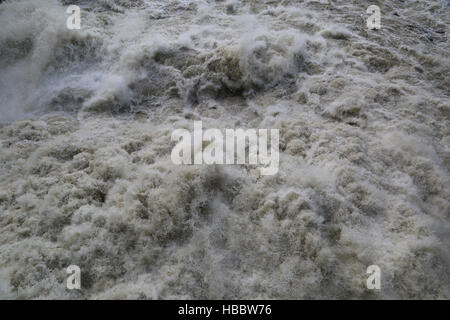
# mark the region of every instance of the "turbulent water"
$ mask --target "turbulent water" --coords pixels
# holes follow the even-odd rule
[[[285,0],[216,0],[101,0],[95,1],[17,0],[0,3],[0,298],[77,299],[237,299],[397,298],[420,299],[450,299],[450,176],[450,44],[449,40],[450,10],[447,1]],[[194,120],[202,120],[204,128],[278,128],[280,132],[280,166],[278,175],[262,177],[254,166],[173,165],[171,131],[180,128],[192,129]],[[66,269],[70,264],[81,267],[82,290],[66,290]],[[69,30],[66,26],[68,4],[81,6],[81,30]],[[374,3],[381,8],[381,30],[368,30],[366,9]],[[381,270],[381,290],[368,290],[366,268],[377,264]]]

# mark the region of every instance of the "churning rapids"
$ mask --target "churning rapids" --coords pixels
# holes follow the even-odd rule
[[[403,1],[351,0],[214,0],[13,0],[0,3],[0,298],[127,299],[219,299],[414,298],[450,299],[450,176],[450,81],[449,4],[440,0]],[[193,122],[201,120],[205,128],[278,128],[280,133],[279,174],[261,177],[255,167],[242,165],[175,165],[170,161],[172,131],[179,128],[192,129]],[[77,264],[81,269],[82,291],[66,289],[66,267]],[[66,26],[68,4],[81,6],[81,30],[69,30]],[[381,8],[381,30],[368,30],[366,9],[374,4]],[[377,264],[381,270],[381,290],[368,290],[366,268]]]

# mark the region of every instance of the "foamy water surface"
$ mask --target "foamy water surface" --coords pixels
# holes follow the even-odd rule
[[[449,215],[450,211],[450,76],[449,10],[444,1],[292,0],[216,0],[99,0],[95,1],[17,0],[0,3],[0,298],[69,299],[222,299],[413,298],[450,299]],[[172,131],[179,128],[192,129],[194,120],[201,120],[206,128],[278,128],[280,132],[280,167],[277,176],[261,176],[255,166],[176,166],[170,161]],[[82,269],[82,290],[66,290],[66,268],[74,263]],[[82,7],[81,30],[67,30],[65,9],[70,3]],[[382,290],[366,289],[366,268],[377,264],[382,270]],[[368,31],[366,8],[373,3],[381,6],[382,28]]]

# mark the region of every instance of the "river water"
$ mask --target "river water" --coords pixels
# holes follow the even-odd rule
[[[0,3],[0,298],[125,299],[299,299],[338,298],[385,299],[397,298],[420,299],[450,298],[449,214],[450,210],[450,75],[449,10],[444,1],[288,0],[203,0],[110,0],[96,1],[18,0]],[[170,161],[172,131],[179,128],[192,129],[194,120],[202,120],[204,128],[276,128],[280,130],[280,166],[277,176],[261,176],[253,166],[176,166]],[[66,290],[67,266],[78,265],[81,269],[82,290]],[[68,30],[66,10],[69,3],[81,6],[81,30]],[[366,268],[375,264],[381,269],[381,290],[366,289]],[[375,3],[381,8],[381,30],[368,30],[366,8]]]

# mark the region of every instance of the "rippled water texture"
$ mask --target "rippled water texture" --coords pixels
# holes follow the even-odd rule
[[[375,1],[357,0],[288,1],[250,0],[215,1],[167,0],[107,0],[99,1],[15,0],[0,3],[0,298],[85,298],[220,299],[415,298],[450,298],[449,216],[450,108],[449,8],[442,0]],[[277,176],[261,176],[253,166],[176,166],[170,161],[172,131],[179,128],[192,129],[194,120],[202,120],[204,128],[278,128],[280,132],[280,167]],[[65,269],[72,264],[81,266],[82,290],[67,291]],[[67,30],[65,9],[70,3],[82,7],[81,30]],[[366,267],[376,264],[382,269],[381,290],[373,291],[366,289]],[[381,7],[381,31],[366,29],[367,8],[374,3]]]

